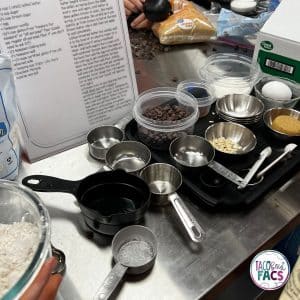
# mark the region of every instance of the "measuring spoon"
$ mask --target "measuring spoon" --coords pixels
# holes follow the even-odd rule
[[[238,189],[242,189],[246,187],[253,177],[266,158],[271,155],[272,151],[271,147],[265,147],[260,153],[259,159],[255,162],[245,177],[242,182],[238,187]]]
[[[294,150],[298,145],[293,143],[289,143],[291,144],[287,144],[284,149],[284,152],[279,156],[272,162],[256,175],[257,178],[259,178],[261,177],[276,164],[288,154]]]

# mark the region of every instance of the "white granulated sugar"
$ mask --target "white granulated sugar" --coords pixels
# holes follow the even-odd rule
[[[39,231],[37,226],[27,222],[18,222],[20,223],[6,224],[0,224],[0,299],[12,287],[23,274],[30,263],[37,247],[39,240]]]
[[[254,11],[257,5],[256,1],[246,0],[248,1],[239,0],[235,0],[230,3],[230,5],[231,9],[236,12],[241,13],[248,13]]]
[[[252,87],[248,81],[240,77],[226,77],[217,80],[212,83],[212,84],[216,98],[220,98],[226,96],[224,95],[233,94],[250,94]]]

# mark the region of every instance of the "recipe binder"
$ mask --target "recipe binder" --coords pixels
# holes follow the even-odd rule
[[[130,111],[137,93],[136,81],[127,28],[127,24],[122,0],[114,1],[105,0],[101,1],[65,1],[53,0],[35,1],[21,0],[17,1],[4,0],[0,1],[0,47],[1,53],[8,53],[11,57],[19,100],[18,105],[22,121],[21,125],[24,148],[31,162],[86,142],[86,135],[89,130],[102,124],[112,124]]]

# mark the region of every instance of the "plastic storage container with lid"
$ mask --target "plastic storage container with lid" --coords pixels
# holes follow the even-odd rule
[[[133,108],[133,116],[137,123],[138,127],[138,136],[139,140],[154,149],[167,150],[171,141],[176,138],[185,134],[192,134],[194,130],[194,126],[198,118],[198,107],[196,99],[190,94],[186,92],[179,91],[175,88],[167,87],[160,87],[158,88],[151,89],[140,94]]]
[[[243,55],[235,54],[227,54],[214,54],[209,56],[204,66],[200,70],[200,76],[211,88],[216,98],[220,98],[230,94],[250,94],[253,87],[260,77],[260,67],[256,62],[252,62],[251,58]]]
[[[29,285],[36,276],[45,261],[51,254],[50,235],[50,220],[48,212],[46,208],[38,196],[38,195],[22,185],[17,183],[4,180],[0,180],[0,224],[10,224],[22,222],[28,222],[34,224],[38,229],[38,241],[32,260],[28,262],[27,268],[23,274],[14,274],[18,279],[3,296],[2,300],[15,299],[19,299]],[[20,247],[22,247],[21,239],[17,242],[20,243]],[[26,246],[30,241],[26,240]],[[1,235],[0,239],[4,237]]]
[[[191,80],[187,80],[180,82],[177,88],[179,91],[183,91],[187,92],[191,94],[196,98],[198,106],[199,112],[199,118],[201,118],[207,116],[210,111],[211,106],[216,100],[217,99],[213,96],[213,92],[208,84],[203,81],[202,81],[195,79],[189,79]]]

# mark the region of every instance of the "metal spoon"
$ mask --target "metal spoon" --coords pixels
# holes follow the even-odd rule
[[[246,187],[253,177],[259,168],[267,157],[271,155],[272,151],[271,147],[267,147],[261,151],[259,159],[255,162],[242,182],[238,187],[238,189],[242,189]]]
[[[287,144],[284,149],[284,152],[279,156],[272,162],[256,175],[257,178],[261,177],[270,169],[277,163],[282,159],[288,154],[294,150],[297,146],[297,144],[291,143],[289,144]]]

